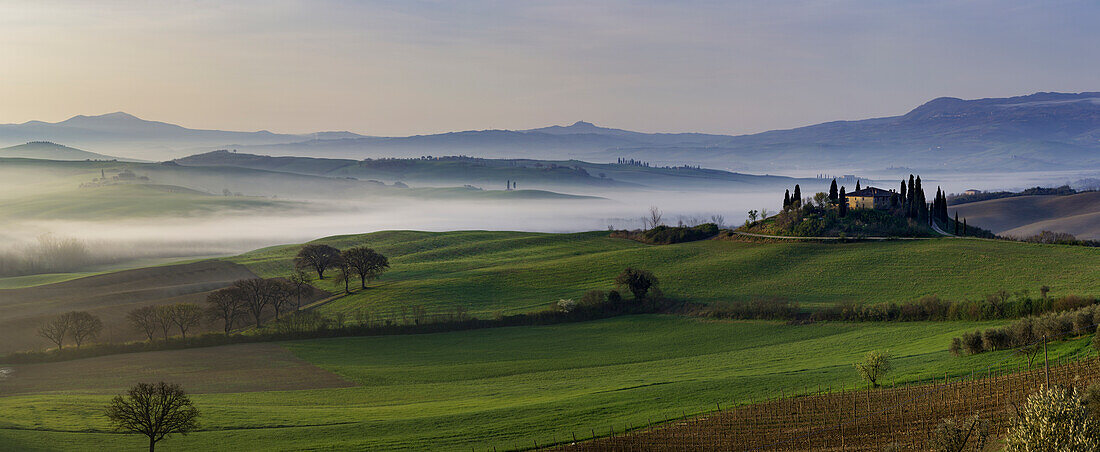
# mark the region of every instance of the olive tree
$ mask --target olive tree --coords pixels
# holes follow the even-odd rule
[[[1100,450],[1100,422],[1089,415],[1089,410],[1084,404],[1075,389],[1057,386],[1045,387],[1030,395],[1024,406],[1018,412],[1006,436],[1006,451],[1014,452],[1033,451],[1073,451]]]
[[[856,363],[855,367],[861,378],[866,380],[871,383],[873,387],[879,387],[879,381],[885,374],[891,370],[891,366],[888,352],[870,351],[866,355],[863,361]]]
[[[161,382],[156,384],[139,383],[128,390],[126,394],[116,396],[107,407],[105,413],[110,423],[116,430],[145,435],[149,441],[149,451],[154,452],[156,443],[175,433],[186,434],[198,428],[197,420],[199,413],[189,398],[179,385]]]

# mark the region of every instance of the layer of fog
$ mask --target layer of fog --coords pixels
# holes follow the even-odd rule
[[[332,235],[365,233],[386,230],[448,231],[455,230],[500,230],[546,232],[570,232],[641,228],[650,206],[662,210],[665,224],[695,224],[721,218],[727,227],[743,223],[749,210],[776,212],[784,195],[781,188],[729,191],[696,191],[603,190],[586,187],[573,194],[597,194],[606,198],[597,200],[567,200],[433,201],[410,198],[372,199],[368,201],[335,201],[331,198],[310,196],[308,209],[255,213],[225,213],[206,216],[170,217],[100,221],[44,220],[7,220],[0,230],[0,266],[7,262],[8,274],[76,271],[90,266],[151,258],[229,255],[277,244],[298,243]],[[953,193],[972,188],[985,190],[1057,185],[1097,174],[1088,171],[1051,173],[966,174],[954,173],[924,174],[929,197],[937,185]],[[877,180],[863,182],[863,187],[872,184],[889,189],[896,188],[901,176],[875,175]],[[827,189],[828,179],[802,186],[804,197]],[[59,241],[72,245],[60,251],[55,245]],[[23,272],[9,270],[20,265],[27,266]],[[45,243],[43,237],[55,242]]]

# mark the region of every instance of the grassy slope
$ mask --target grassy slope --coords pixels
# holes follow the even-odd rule
[[[503,449],[563,438],[575,431],[580,438],[594,427],[597,432],[670,416],[713,409],[715,400],[727,404],[823,386],[842,387],[857,383],[851,364],[869,349],[889,349],[894,354],[897,381],[965,373],[995,364],[1007,356],[1000,352],[953,359],[945,350],[951,336],[983,325],[969,323],[835,324],[792,326],[766,322],[711,322],[664,316],[643,316],[543,327],[521,327],[415,336],[328,339],[285,343],[297,355],[362,386],[356,388],[196,395],[194,399],[203,412],[204,431],[164,442],[163,450],[196,450],[207,449],[278,450],[312,448],[438,450],[495,447]],[[28,450],[63,448],[81,450],[142,444],[140,439],[107,433],[99,409],[110,399],[107,395],[65,392],[0,397],[0,442]],[[1086,348],[1087,338],[1051,348],[1054,357]]]
[[[989,229],[996,233],[1017,236],[1027,236],[1046,230],[1071,233],[1083,239],[1100,239],[1100,192],[1089,192],[1063,196],[1023,196],[968,203],[950,207],[951,212],[958,211],[960,218],[965,217],[970,224]]]
[[[629,240],[608,238],[605,232],[562,234],[469,231],[441,233],[390,231],[361,235],[335,237],[318,240],[341,248],[366,244],[391,257],[392,269],[371,287],[326,306],[325,310],[351,312],[361,307],[389,311],[401,305],[424,304],[431,312],[445,310],[460,302],[476,313],[531,310],[562,298],[578,298],[588,289],[610,289],[614,276],[629,264],[649,269],[659,277],[666,295],[701,302],[742,301],[758,297],[781,297],[806,304],[852,301],[860,303],[899,302],[934,294],[951,299],[976,298],[1000,289],[1037,291],[1040,285],[1050,285],[1054,294],[1096,294],[1100,288],[1100,250],[1078,247],[948,239],[908,242],[829,244],[795,243],[763,244],[722,241],[706,241],[654,247]],[[261,249],[232,259],[265,276],[286,275],[298,245]],[[321,282],[321,288],[332,289],[328,282]]]

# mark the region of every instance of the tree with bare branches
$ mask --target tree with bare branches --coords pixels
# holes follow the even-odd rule
[[[207,304],[206,312],[209,317],[222,322],[225,334],[228,335],[237,322],[246,314],[243,304],[243,296],[239,289],[233,287],[229,287],[212,292],[208,295],[206,300]]]
[[[649,210],[649,215],[646,221],[649,223],[650,228],[655,228],[661,224],[663,215],[660,209],[656,206],[652,206]]]
[[[197,418],[200,414],[180,385],[161,382],[156,384],[140,383],[129,389],[126,394],[116,396],[107,407],[105,413],[110,423],[116,430],[145,435],[149,440],[149,451],[154,452],[157,443],[173,434],[186,434],[198,428]]]
[[[37,334],[40,336],[49,340],[55,344],[59,351],[63,346],[64,340],[69,335],[70,325],[68,321],[62,316],[57,316],[39,327]]]
[[[127,315],[127,319],[131,324],[135,330],[143,332],[151,343],[154,339],[158,326],[158,314],[156,306],[149,305],[131,310]]]
[[[262,326],[262,317],[265,309],[271,302],[270,296],[269,281],[261,278],[252,278],[235,281],[232,286],[238,290],[241,298],[243,308],[251,315],[257,328]]]
[[[203,316],[203,309],[197,305],[190,303],[180,303],[171,306],[172,310],[170,319],[180,331],[181,337],[186,338],[187,331],[200,324]]]
[[[96,339],[103,330],[103,323],[98,317],[83,311],[73,311],[63,315],[69,324],[73,339],[78,349],[85,341]]]
[[[307,273],[297,268],[294,273],[288,278],[288,282],[293,289],[294,294],[296,298],[296,311],[301,309],[302,294],[311,293],[313,288],[310,284],[311,279]]]

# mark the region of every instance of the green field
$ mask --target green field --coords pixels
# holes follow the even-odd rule
[[[299,341],[282,344],[294,354],[357,385],[349,388],[198,394],[193,398],[203,413],[203,431],[163,442],[163,450],[237,449],[242,450],[349,449],[459,450],[520,447],[560,440],[575,432],[580,437],[625,427],[680,414],[712,410],[717,401],[725,405],[818,387],[850,387],[858,382],[850,364],[870,349],[890,349],[897,370],[889,379],[901,381],[963,374],[1002,362],[1008,355],[996,352],[955,359],[945,351],[951,336],[988,324],[957,323],[851,324],[838,323],[791,326],[767,322],[704,321],[668,316],[635,316],[593,322],[537,327],[516,327],[440,334]],[[0,396],[0,445],[17,450],[93,450],[143,447],[142,439],[108,432],[101,410],[131,369],[113,371],[100,386],[71,391],[42,382],[17,395]],[[1088,346],[1086,338],[1051,347],[1052,357],[1075,353]],[[192,380],[213,364],[180,364]],[[48,365],[85,365],[98,368],[94,361],[115,356]],[[245,368],[239,378],[255,378],[263,372]],[[216,373],[217,377],[239,386],[232,373]],[[140,378],[152,379],[147,368]],[[203,389],[219,380],[209,379]]]
[[[343,236],[317,240],[340,248],[362,245],[373,247],[391,258],[392,269],[369,288],[325,306],[325,311],[351,313],[360,308],[388,312],[402,305],[423,304],[431,311],[444,311],[456,304],[466,305],[472,313],[519,312],[534,310],[562,298],[578,298],[588,289],[611,289],[614,276],[626,266],[637,266],[655,272],[667,297],[700,302],[739,302],[761,297],[779,297],[809,306],[849,301],[858,303],[903,302],[934,294],[949,299],[978,299],[997,290],[1028,290],[1037,295],[1040,285],[1052,286],[1052,295],[1100,293],[1100,249],[1079,247],[952,239],[835,244],[799,243],[750,243],[712,240],[656,247],[624,239],[610,239],[605,232],[570,234],[468,231],[443,233],[390,231],[363,235]],[[230,259],[247,266],[255,273],[269,277],[288,274],[297,245],[258,250]],[[323,289],[334,290],[328,281],[317,283]]]

